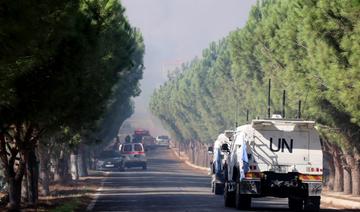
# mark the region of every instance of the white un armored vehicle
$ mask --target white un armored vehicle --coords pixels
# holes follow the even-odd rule
[[[227,173],[225,177],[225,185],[224,196],[225,206],[230,207],[234,206],[238,209],[246,209],[251,207],[251,198],[267,196],[272,196],[284,198],[288,198],[289,208],[296,211],[318,211],[320,206],[320,196],[322,188],[323,158],[319,135],[314,127],[315,122],[311,121],[297,121],[277,119],[254,120],[249,124],[238,127],[234,136],[235,141],[229,147],[224,146],[225,151],[229,151]]]
[[[226,164],[229,153],[229,152],[225,150],[223,152],[222,147],[224,144],[228,146],[233,142],[233,140],[234,130],[225,130],[223,134],[222,132],[217,138],[214,143],[214,145],[208,148],[208,152],[213,156],[210,165],[210,169],[212,177],[211,184],[212,192],[215,194],[220,194],[222,195],[224,191],[224,184],[225,180],[224,176],[225,167],[228,165]]]

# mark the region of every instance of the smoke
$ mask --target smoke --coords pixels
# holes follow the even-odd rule
[[[159,121],[150,114],[148,107],[149,100],[154,89],[158,87],[167,80],[167,72],[184,62],[187,62],[197,56],[201,56],[202,50],[208,46],[210,42],[218,40],[226,36],[229,32],[245,25],[251,6],[255,4],[256,0],[241,1],[239,0],[227,0],[225,1],[213,0],[122,0],[122,4],[125,6],[127,15],[132,25],[140,29],[143,35],[146,49],[144,60],[145,67],[143,80],[141,82],[142,93],[139,97],[135,98],[135,112],[129,121],[136,127],[148,128],[153,135],[166,134]]]

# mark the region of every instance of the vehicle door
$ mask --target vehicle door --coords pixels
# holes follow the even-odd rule
[[[145,158],[145,154],[143,146],[140,144],[134,144],[133,149],[134,156],[134,160],[139,161],[143,161]]]
[[[126,157],[127,160],[134,160],[133,144],[124,144],[122,147],[122,149],[121,154]]]

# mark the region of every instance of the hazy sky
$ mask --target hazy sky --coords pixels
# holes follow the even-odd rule
[[[139,28],[144,38],[145,46],[145,52],[144,63],[145,67],[143,79],[141,83],[142,94],[135,101],[135,113],[131,119],[136,121],[137,127],[147,127],[159,124],[151,118],[148,108],[149,99],[154,89],[166,81],[167,70],[171,69],[183,62],[189,61],[196,56],[201,56],[202,50],[208,46],[210,42],[219,40],[227,35],[229,32],[242,27],[245,23],[252,5],[256,4],[256,0],[154,0],[120,0],[126,9],[126,13],[132,26]]]

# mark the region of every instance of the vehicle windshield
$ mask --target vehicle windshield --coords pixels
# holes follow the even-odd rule
[[[124,153],[125,152],[129,152],[132,151],[132,145],[131,144],[129,145],[125,145],[123,148]]]
[[[100,153],[99,158],[112,158],[119,157],[120,155],[120,153],[115,151],[104,151]]]
[[[169,139],[169,137],[167,136],[160,136],[157,138],[162,139]]]
[[[141,145],[139,144],[135,144],[134,146],[134,150],[137,151],[143,151],[143,149]]]

